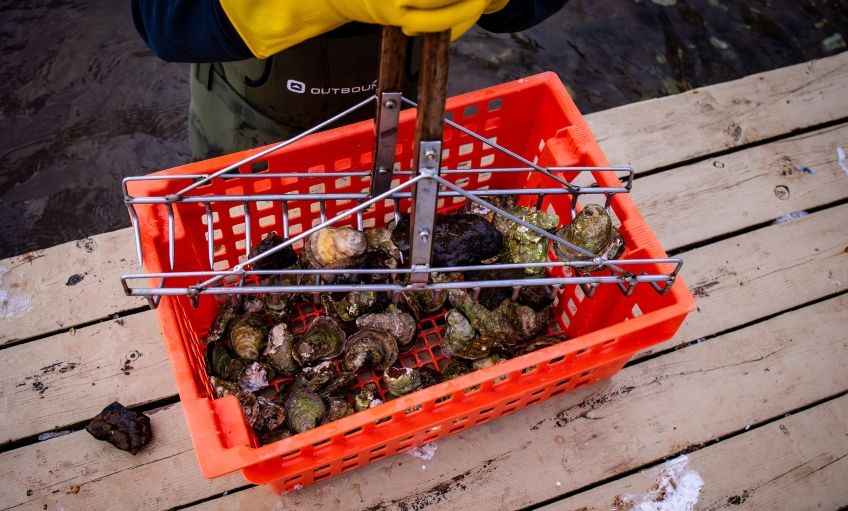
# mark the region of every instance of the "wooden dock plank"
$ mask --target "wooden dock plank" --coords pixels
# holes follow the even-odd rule
[[[637,103],[586,116],[608,159],[615,164],[629,164],[641,172],[704,156],[848,116],[848,91],[842,86],[848,78],[848,55],[840,54],[829,58],[701,89],[697,94],[689,93]],[[0,277],[0,290],[29,304],[28,316],[5,317],[7,311],[0,304],[0,345],[61,330],[145,305],[142,299],[124,297],[118,282],[119,275],[138,271],[131,230],[125,229],[37,252],[0,261],[8,272]],[[84,275],[86,285],[64,286],[72,275]],[[743,130],[739,140],[735,140],[736,126]],[[31,256],[38,258],[22,266],[18,266]],[[82,254],[78,245],[86,249]]]
[[[68,243],[0,261],[0,291],[7,303],[0,303],[0,346],[30,337],[63,331],[75,326],[108,317],[114,314],[146,305],[146,299],[125,296],[118,279],[121,274],[139,270],[131,230],[120,230],[109,233]]]
[[[84,430],[0,454],[0,477],[5,483],[0,490],[0,509],[22,509],[43,510],[45,505],[50,509],[106,510],[125,509],[166,509],[246,484],[239,473],[212,480],[204,479],[200,473],[196,457],[191,445],[181,406],[177,404],[149,413],[154,437],[150,444],[133,456],[104,442],[96,440]],[[71,491],[74,486],[79,486],[77,494]]]
[[[721,509],[777,509],[785,511],[814,509],[835,510],[848,506],[848,486],[844,485],[848,467],[848,396],[843,396],[810,409],[689,454],[687,469],[696,471],[704,482],[695,510],[714,511]],[[624,511],[628,509],[621,497],[634,494],[638,500],[652,488],[665,468],[664,464],[645,471],[626,477],[540,508],[544,511]]]
[[[843,292],[848,283],[848,232],[845,228],[845,220],[848,216],[848,204],[817,212],[790,222],[770,226],[680,254],[688,270],[685,279],[697,302],[697,309],[689,314],[673,340],[652,348],[655,352],[683,342],[695,340],[824,297]],[[724,293],[728,288],[738,288],[738,292]]]
[[[848,76],[848,53],[841,54],[671,96],[632,104],[588,115],[590,126],[611,164],[632,166],[638,172],[670,166],[732,148],[755,143],[799,130],[848,117],[848,89],[844,85]]]
[[[834,294],[842,289],[833,282],[838,279],[848,284],[848,254],[843,251],[848,242],[844,235],[844,219],[848,213],[848,204],[818,212],[795,221],[758,230],[683,253],[688,271],[683,275],[696,297],[699,309],[691,313],[673,340],[636,355],[637,358],[751,322],[768,315]],[[142,363],[156,364],[158,372],[149,372],[150,377],[128,377],[116,372],[124,360],[102,367],[103,371],[87,378],[119,382],[123,385],[121,394],[106,392],[106,387],[77,387],[76,399],[91,405],[69,408],[57,414],[54,400],[32,399],[27,416],[44,418],[18,437],[15,428],[0,428],[8,438],[18,438],[89,419],[117,395],[127,407],[174,396],[171,372],[162,361],[167,359],[153,310],[126,317],[125,326],[118,331],[146,348]],[[54,341],[52,337],[9,349],[14,350],[29,346],[33,353],[44,352],[35,364],[21,366],[24,370],[10,369],[8,378],[0,380],[0,391],[16,391],[21,379],[54,362],[48,355],[53,348],[43,348]],[[89,336],[87,327],[72,338],[65,338],[71,351],[76,341],[83,343],[79,349],[95,353],[105,352],[118,359],[131,351],[114,346],[109,335]],[[783,290],[773,298],[763,299],[776,289]],[[35,399],[37,394],[29,390],[20,394]],[[145,333],[134,333],[135,328],[143,329]],[[82,378],[69,373],[68,378]],[[791,267],[797,267],[791,271],[782,271]]]
[[[539,503],[678,453],[683,449],[732,433],[848,390],[848,334],[843,325],[848,308],[848,296],[840,296],[627,368],[608,380],[438,441],[434,457],[428,462],[405,453],[279,497],[260,486],[197,505],[195,511],[240,509],[309,508],[404,510],[409,509],[514,509]]]
[[[774,220],[787,214],[822,206],[848,198],[848,176],[838,165],[836,148],[841,145],[848,146],[848,125],[844,124],[713,158],[636,180],[630,196],[666,251],[698,243]],[[808,167],[814,170],[814,175],[799,171],[796,167]]]
[[[41,340],[7,348],[0,359],[0,408],[14,413],[0,413],[0,443],[27,437],[88,419],[96,415],[108,404],[117,400],[129,406],[135,406],[175,395],[177,391],[168,359],[160,336],[158,323],[154,314],[136,314],[78,329]]]

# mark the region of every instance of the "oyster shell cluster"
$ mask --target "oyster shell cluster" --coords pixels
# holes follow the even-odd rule
[[[313,299],[311,295],[282,294],[244,297],[240,304],[229,298],[222,301],[207,333],[205,359],[210,383],[216,397],[234,396],[239,401],[245,418],[261,444],[274,442],[381,404],[386,394],[396,398],[567,340],[564,334],[546,335],[554,316],[551,298],[538,286],[525,286],[513,301],[511,288],[484,288],[476,301],[465,290],[450,290],[436,295],[426,291],[403,291],[394,305],[386,292],[320,293],[323,310],[303,331],[293,332],[289,319],[301,302]],[[272,270],[299,268],[336,270],[319,276],[323,284],[364,284],[402,282],[406,274],[383,272],[344,273],[337,270],[390,270],[403,266],[409,255],[409,215],[402,217],[394,230],[371,228],[360,231],[347,227],[322,229],[306,239],[300,255],[287,247],[253,264],[255,269]],[[506,263],[546,262],[550,248],[549,238],[482,207],[469,213],[437,216],[434,238],[433,263],[435,267]],[[625,243],[603,209],[589,205],[572,222],[556,231],[558,236],[593,253],[611,258],[621,256]],[[412,349],[418,337],[418,321],[448,309],[440,348],[449,360],[439,372],[430,367],[402,367],[398,358]],[[432,274],[433,282],[535,278],[545,275],[542,267]],[[557,229],[560,218],[517,205],[514,197],[497,202],[506,212],[549,233]],[[265,279],[263,283],[314,284],[315,275],[284,275]],[[273,232],[250,250],[250,257],[284,242]],[[554,254],[563,259],[586,258],[570,248],[554,244]],[[376,375],[386,393],[382,393],[375,380],[361,385],[359,375],[365,372]]]

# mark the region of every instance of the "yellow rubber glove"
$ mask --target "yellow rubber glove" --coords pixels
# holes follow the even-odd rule
[[[224,11],[243,40],[253,54],[259,58],[266,58],[298,43],[334,29],[351,21],[376,24],[400,26],[407,35],[417,35],[429,32],[439,32],[450,29],[454,40],[474,25],[482,14],[487,14],[501,10],[509,0],[219,0]]]

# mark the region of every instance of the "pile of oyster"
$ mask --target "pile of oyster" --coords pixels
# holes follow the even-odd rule
[[[385,398],[398,397],[566,340],[565,334],[547,335],[553,319],[552,301],[541,286],[524,286],[512,301],[512,288],[482,288],[476,301],[464,290],[451,290],[437,295],[427,291],[403,291],[395,304],[385,292],[320,293],[322,312],[295,336],[291,322],[313,297],[305,294],[247,295],[239,303],[229,298],[223,300],[209,329],[206,342],[206,370],[216,397],[235,396],[261,444],[267,444],[381,404]],[[440,267],[504,263],[547,262],[550,245],[548,238],[484,208],[476,212],[437,216],[434,235],[433,266]],[[348,227],[323,229],[308,237],[300,254],[288,247],[256,262],[253,268],[265,270],[298,268],[380,270],[397,269],[409,256],[409,216],[402,217],[393,230],[372,227],[359,231]],[[625,244],[603,208],[589,206],[555,234],[585,249],[608,258],[619,257]],[[440,350],[450,361],[440,369],[403,367],[398,356],[412,350],[419,336],[419,321],[445,312]],[[544,268],[521,268],[509,270],[472,271],[432,275],[433,281],[444,282],[534,278],[544,276]],[[385,272],[348,272],[320,273],[318,281],[324,284],[359,284],[401,282],[404,275]],[[516,205],[513,198],[498,203],[509,213],[548,232],[555,232],[560,218]],[[315,284],[315,274],[272,276],[259,285]],[[284,240],[272,233],[251,249],[250,257],[281,244]],[[559,258],[581,258],[557,243],[553,250]],[[361,385],[359,375],[368,372],[373,380]]]

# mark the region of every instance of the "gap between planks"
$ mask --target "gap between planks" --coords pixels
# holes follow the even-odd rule
[[[668,97],[636,103],[585,116],[608,159],[615,165],[631,165],[639,172],[666,167],[733,148],[751,144],[848,117],[848,89],[843,86],[848,75],[848,52],[835,56],[773,71]],[[0,345],[40,336],[110,316],[114,313],[137,308],[146,303],[142,298],[124,296],[119,284],[120,275],[138,271],[130,228],[0,261],[7,271],[0,284],[10,297],[28,302],[29,310],[26,316],[0,317]],[[82,275],[84,280],[73,286],[65,286],[74,275]]]

